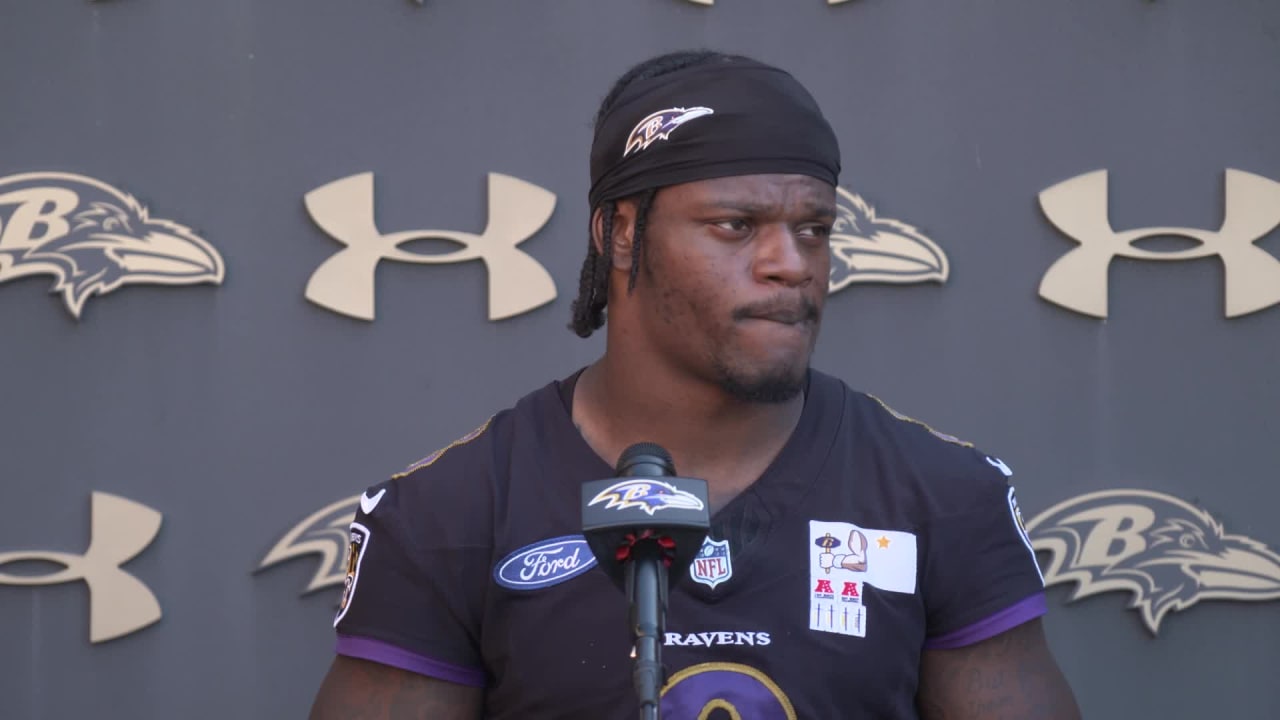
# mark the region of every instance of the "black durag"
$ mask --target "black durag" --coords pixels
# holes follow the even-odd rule
[[[636,81],[627,86],[598,125],[591,151],[590,207],[595,208],[602,202],[627,197],[644,190],[717,177],[773,173],[803,174],[837,186],[841,164],[837,138],[810,93],[786,71],[746,58],[730,58],[697,65],[649,79]]]

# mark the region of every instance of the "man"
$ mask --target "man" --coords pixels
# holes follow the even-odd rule
[[[657,57],[625,73],[601,105],[591,154],[590,241],[571,327],[583,337],[608,322],[606,354],[581,372],[530,394],[465,437],[367,492],[353,526],[349,581],[337,618],[338,654],[312,709],[316,720],[363,718],[577,718],[595,720],[636,717],[627,600],[593,563],[580,535],[579,494],[582,482],[609,477],[622,450],[638,441],[656,442],[670,451],[680,474],[708,481],[713,528],[694,568],[672,589],[662,658],[670,673],[661,704],[665,719],[780,718],[1077,719],[1074,698],[1047,649],[1038,618],[1045,610],[1042,581],[1018,518],[1004,463],[906,417],[808,366],[825,298],[840,159],[836,138],[811,96],[787,73],[745,58],[698,51]]]

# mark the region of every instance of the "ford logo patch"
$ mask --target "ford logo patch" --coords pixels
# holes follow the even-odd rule
[[[520,549],[503,558],[494,569],[494,579],[501,586],[515,590],[531,590],[544,588],[563,582],[587,571],[597,564],[584,537],[580,535],[574,535],[548,539]]]

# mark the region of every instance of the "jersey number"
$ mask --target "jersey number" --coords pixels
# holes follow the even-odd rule
[[[796,720],[797,716],[788,698],[773,680],[757,669],[736,663],[712,662],[688,667],[674,674],[662,694],[662,716],[671,720],[710,720],[714,717],[732,720]],[[711,714],[717,710],[725,711],[717,715]]]

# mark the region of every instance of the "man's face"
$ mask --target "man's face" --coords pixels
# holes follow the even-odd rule
[[[643,259],[634,293],[626,301],[639,303],[634,314],[649,345],[686,372],[715,383],[736,399],[757,402],[783,402],[801,391],[817,335],[829,277],[829,231],[836,213],[835,187],[805,175],[768,174],[711,179],[666,187],[657,192],[644,233]]]

